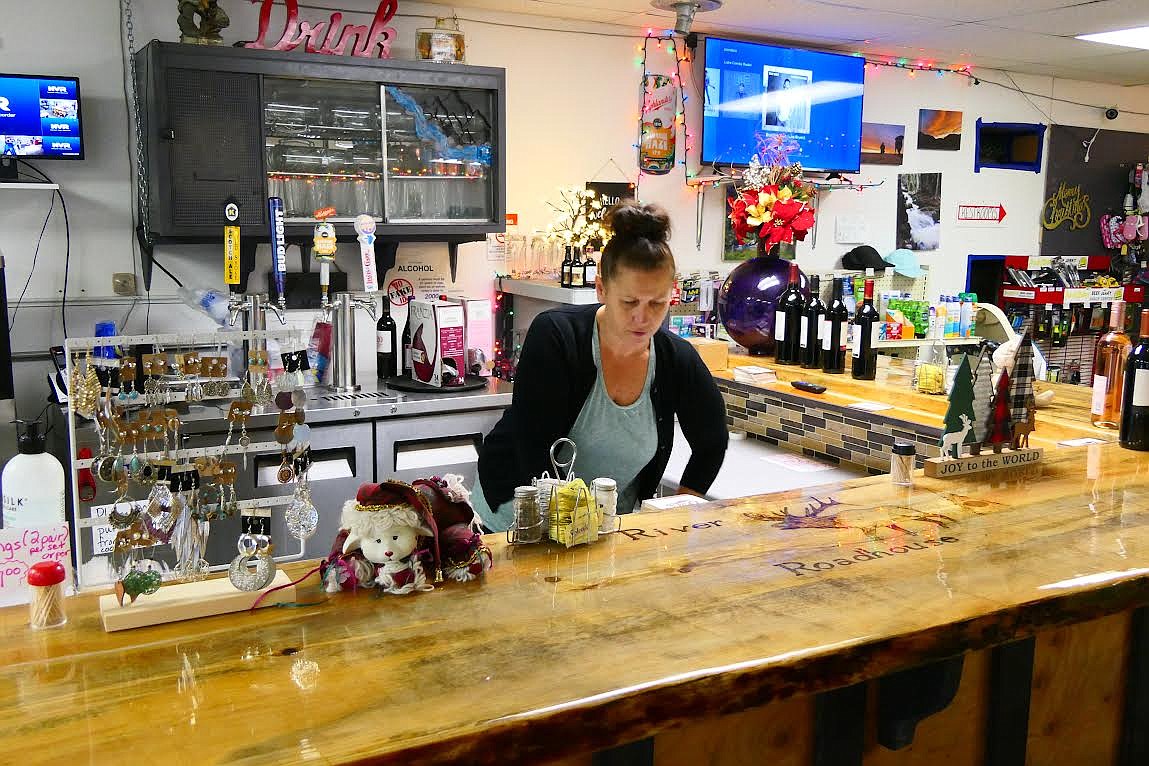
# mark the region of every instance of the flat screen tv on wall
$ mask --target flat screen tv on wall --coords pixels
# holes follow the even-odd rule
[[[862,57],[825,53],[710,37],[705,40],[705,73],[702,163],[739,166],[747,164],[763,137],[785,133],[798,148],[789,155],[807,170],[857,172],[860,167],[864,64]]]

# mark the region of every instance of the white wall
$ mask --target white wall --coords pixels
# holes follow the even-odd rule
[[[549,219],[546,204],[558,187],[594,180],[625,180],[609,162],[610,158],[634,174],[640,73],[634,61],[639,38],[609,36],[631,31],[539,17],[464,11],[469,63],[506,67],[508,94],[508,211],[519,213],[523,230],[544,226]],[[980,87],[954,76],[917,75],[884,68],[867,74],[865,120],[916,125],[918,107],[961,109],[966,115],[961,152],[918,152],[911,145],[902,168],[864,165],[858,181],[885,181],[884,186],[863,192],[836,191],[823,197],[817,248],[801,245],[798,258],[806,270],[830,268],[849,246],[835,245],[833,220],[837,215],[859,213],[868,217],[872,244],[884,253],[893,248],[897,172],[942,171],[945,223],[940,250],[924,257],[933,267],[936,289],[963,286],[965,254],[977,252],[1035,253],[1043,176],[995,170],[972,174],[973,120],[1047,121],[1022,95],[989,85],[990,80],[1009,82],[1003,73],[986,72]],[[87,308],[76,299],[109,297],[112,271],[138,271],[131,230],[130,203],[133,193],[116,0],[44,0],[22,5],[20,28],[30,32],[0,31],[0,71],[76,75],[81,78],[88,159],[83,162],[39,163],[61,184],[68,201],[73,232],[68,314],[71,333],[89,332],[95,318],[120,318],[131,308],[131,298]],[[723,206],[721,191],[706,192],[701,249],[695,243],[696,195],[685,186],[681,168],[669,176],[642,179],[641,198],[666,205],[675,221],[673,245],[681,269],[731,268],[719,263]],[[13,333],[14,351],[36,351],[61,340],[58,300],[63,281],[64,231],[58,209],[45,235],[38,264]],[[6,256],[9,302],[14,304],[28,274],[38,232],[50,202],[46,192],[0,191],[0,247]],[[1149,113],[1149,88],[1126,88],[1016,75],[1018,85],[1037,93]],[[187,283],[219,284],[218,246],[160,247],[158,256]],[[136,43],[177,37],[173,2],[135,0]],[[979,199],[1001,201],[1009,215],[1000,231],[956,229],[951,225],[956,202]],[[150,329],[162,330],[198,322],[196,315],[172,303],[173,284],[160,272],[155,273]],[[413,58],[415,29],[432,23],[416,14],[446,13],[443,8],[404,2],[394,25],[399,32],[393,55]],[[462,279],[468,293],[484,288],[489,272],[480,243],[461,247]],[[1060,123],[1102,126],[1100,112],[1034,98],[1035,104]],[[225,42],[253,38],[259,6],[234,1],[226,6],[233,17]],[[43,364],[23,365],[19,372],[22,403],[41,398],[38,380]],[[445,247],[425,245],[401,247],[400,259],[431,259],[445,264]],[[374,0],[343,0],[330,4],[363,11],[344,15],[361,23],[375,8]],[[1124,116],[1104,128],[1149,131],[1149,117]],[[672,59],[652,46],[651,71],[672,71]],[[130,332],[143,330],[145,307],[142,301],[131,313]],[[697,131],[701,98],[691,98],[687,117]],[[565,28],[567,33],[502,26],[499,22]],[[354,252],[339,255],[348,272],[358,271]],[[304,18],[326,19],[326,12],[303,9]]]

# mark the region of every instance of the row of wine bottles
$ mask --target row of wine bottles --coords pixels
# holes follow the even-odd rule
[[[593,256],[593,251],[590,246],[586,246],[585,257],[580,255],[580,248],[576,246],[567,246],[561,268],[560,286],[566,288],[596,288],[598,266]]]
[[[1110,330],[1099,339],[1094,355],[1091,412],[1091,422],[1098,427],[1119,429],[1119,443],[1130,450],[1149,451],[1149,311],[1143,310],[1140,315],[1139,342],[1134,347],[1124,329],[1125,304],[1119,301],[1112,304],[1110,314]]]
[[[851,348],[851,374],[854,379],[871,380],[876,377],[880,315],[874,304],[874,279],[865,279],[864,297],[851,325],[849,312],[843,298],[843,284],[847,278],[834,279],[831,301],[828,307],[820,298],[819,276],[812,277],[809,298],[803,296],[800,285],[800,274],[797,263],[791,262],[788,289],[779,297],[774,325],[775,355],[777,364],[800,364],[803,368],[821,369],[825,372],[840,374],[846,371],[847,348]]]

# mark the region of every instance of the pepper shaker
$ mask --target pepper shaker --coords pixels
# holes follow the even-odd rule
[[[67,621],[64,609],[63,584],[66,578],[66,571],[63,565],[54,561],[42,561],[29,567],[27,578],[30,594],[30,624],[33,629],[42,629],[63,626]]]
[[[912,473],[914,469],[916,451],[913,444],[906,442],[895,442],[892,448],[890,473],[892,484],[899,486],[913,486]]]

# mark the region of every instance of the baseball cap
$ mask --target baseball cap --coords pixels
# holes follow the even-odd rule
[[[892,265],[896,273],[906,277],[915,278],[925,275],[925,270],[919,265],[917,256],[914,252],[907,249],[900,248],[893,251],[885,257],[885,261]]]
[[[884,270],[893,266],[883,259],[874,247],[867,245],[861,245],[846,253],[842,259],[843,268],[853,270],[860,270],[871,268]]]

